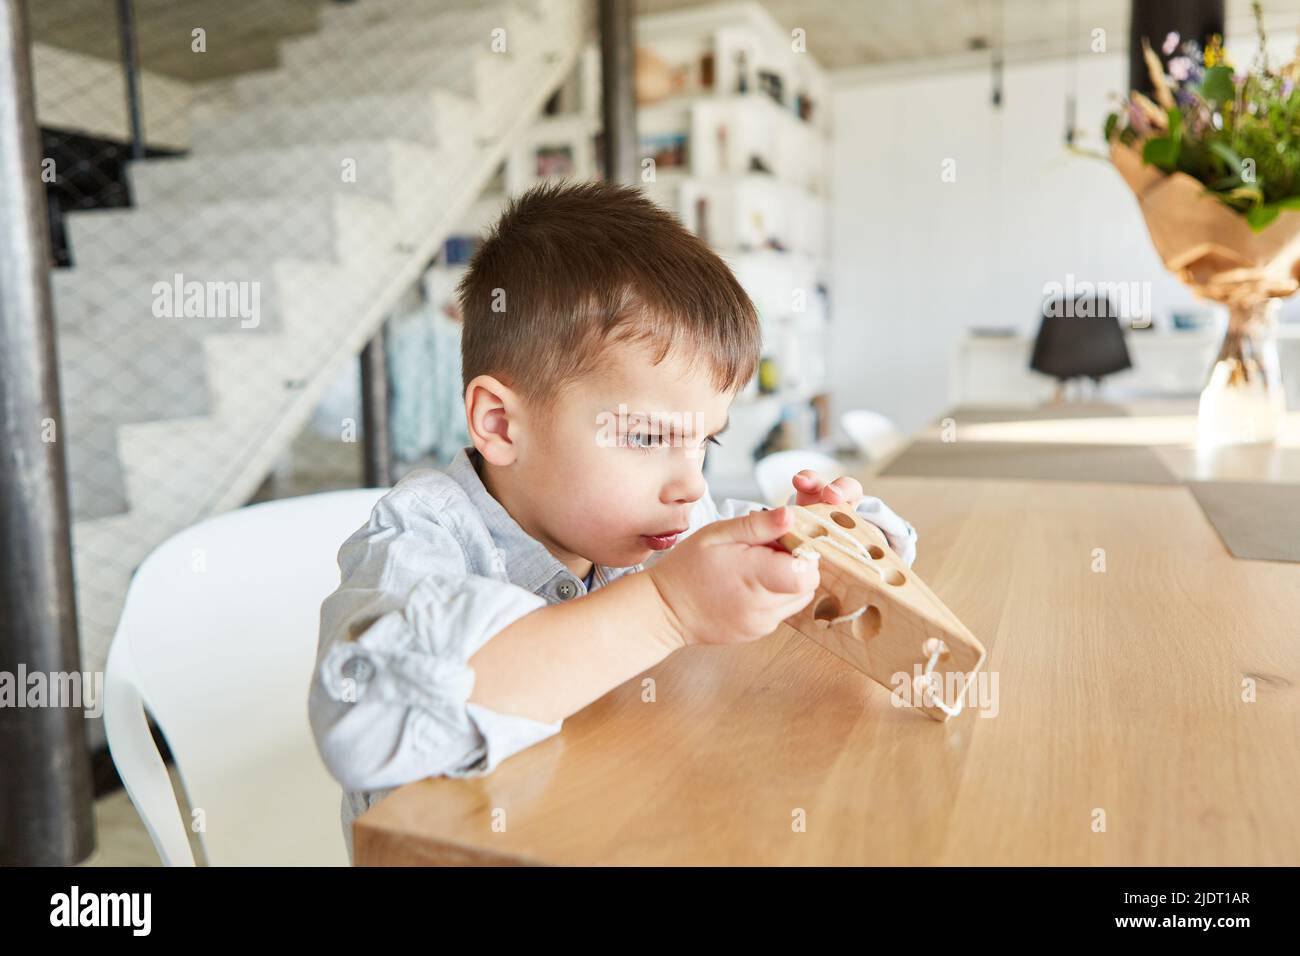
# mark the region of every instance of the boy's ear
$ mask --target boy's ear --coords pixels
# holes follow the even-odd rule
[[[488,463],[503,466],[513,463],[517,453],[516,441],[519,424],[518,417],[520,406],[516,393],[497,379],[488,375],[479,375],[466,385],[465,402],[469,435],[474,446]]]

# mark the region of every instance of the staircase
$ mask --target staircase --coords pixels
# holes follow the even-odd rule
[[[150,159],[129,165],[132,208],[72,213],[67,224],[74,266],[52,275],[74,523],[74,556],[84,669],[101,671],[131,574],[148,552],[178,529],[247,500],[301,428],[329,383],[370,338],[491,179],[499,163],[574,65],[586,26],[580,0],[361,0],[322,8],[319,32],[284,41],[279,68],[211,85],[191,117],[192,152],[180,158]],[[186,297],[159,308],[178,277],[202,290],[187,314]],[[231,310],[241,293],[257,312]]]

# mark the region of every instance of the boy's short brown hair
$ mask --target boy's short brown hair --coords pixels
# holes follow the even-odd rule
[[[575,184],[542,184],[512,200],[473,260],[457,289],[463,316],[462,349],[463,389],[476,375],[492,374],[530,401],[547,407],[561,389],[596,368],[604,344],[618,339],[645,340],[654,345],[656,363],[679,345],[692,351],[690,361],[706,361],[712,381],[720,392],[741,389],[754,373],[761,354],[761,333],[755,307],[726,264],[702,241],[635,188],[600,181]]]

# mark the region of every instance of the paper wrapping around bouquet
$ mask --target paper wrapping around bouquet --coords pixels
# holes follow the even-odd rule
[[[1245,306],[1268,298],[1288,296],[1300,288],[1300,211],[1285,210],[1261,232],[1252,231],[1244,216],[1208,193],[1204,185],[1184,172],[1169,174],[1144,163],[1139,151],[1116,142],[1111,149],[1111,160],[1137,198],[1154,245],[1166,267],[1199,296],[1233,306]]]

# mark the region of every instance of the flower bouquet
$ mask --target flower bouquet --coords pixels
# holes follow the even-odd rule
[[[1269,67],[1261,24],[1258,53],[1250,69],[1239,73],[1228,59],[1217,35],[1204,47],[1170,33],[1161,47],[1165,60],[1144,40],[1143,50],[1154,88],[1154,99],[1133,91],[1120,111],[1108,116],[1105,129],[1111,160],[1137,198],[1154,245],[1165,265],[1198,296],[1224,304],[1230,314],[1226,334],[1198,407],[1198,444],[1202,446],[1273,441],[1285,410],[1276,343],[1277,302],[1300,286],[1300,57],[1274,71]],[[1256,21],[1261,22],[1259,4],[1254,4]]]

